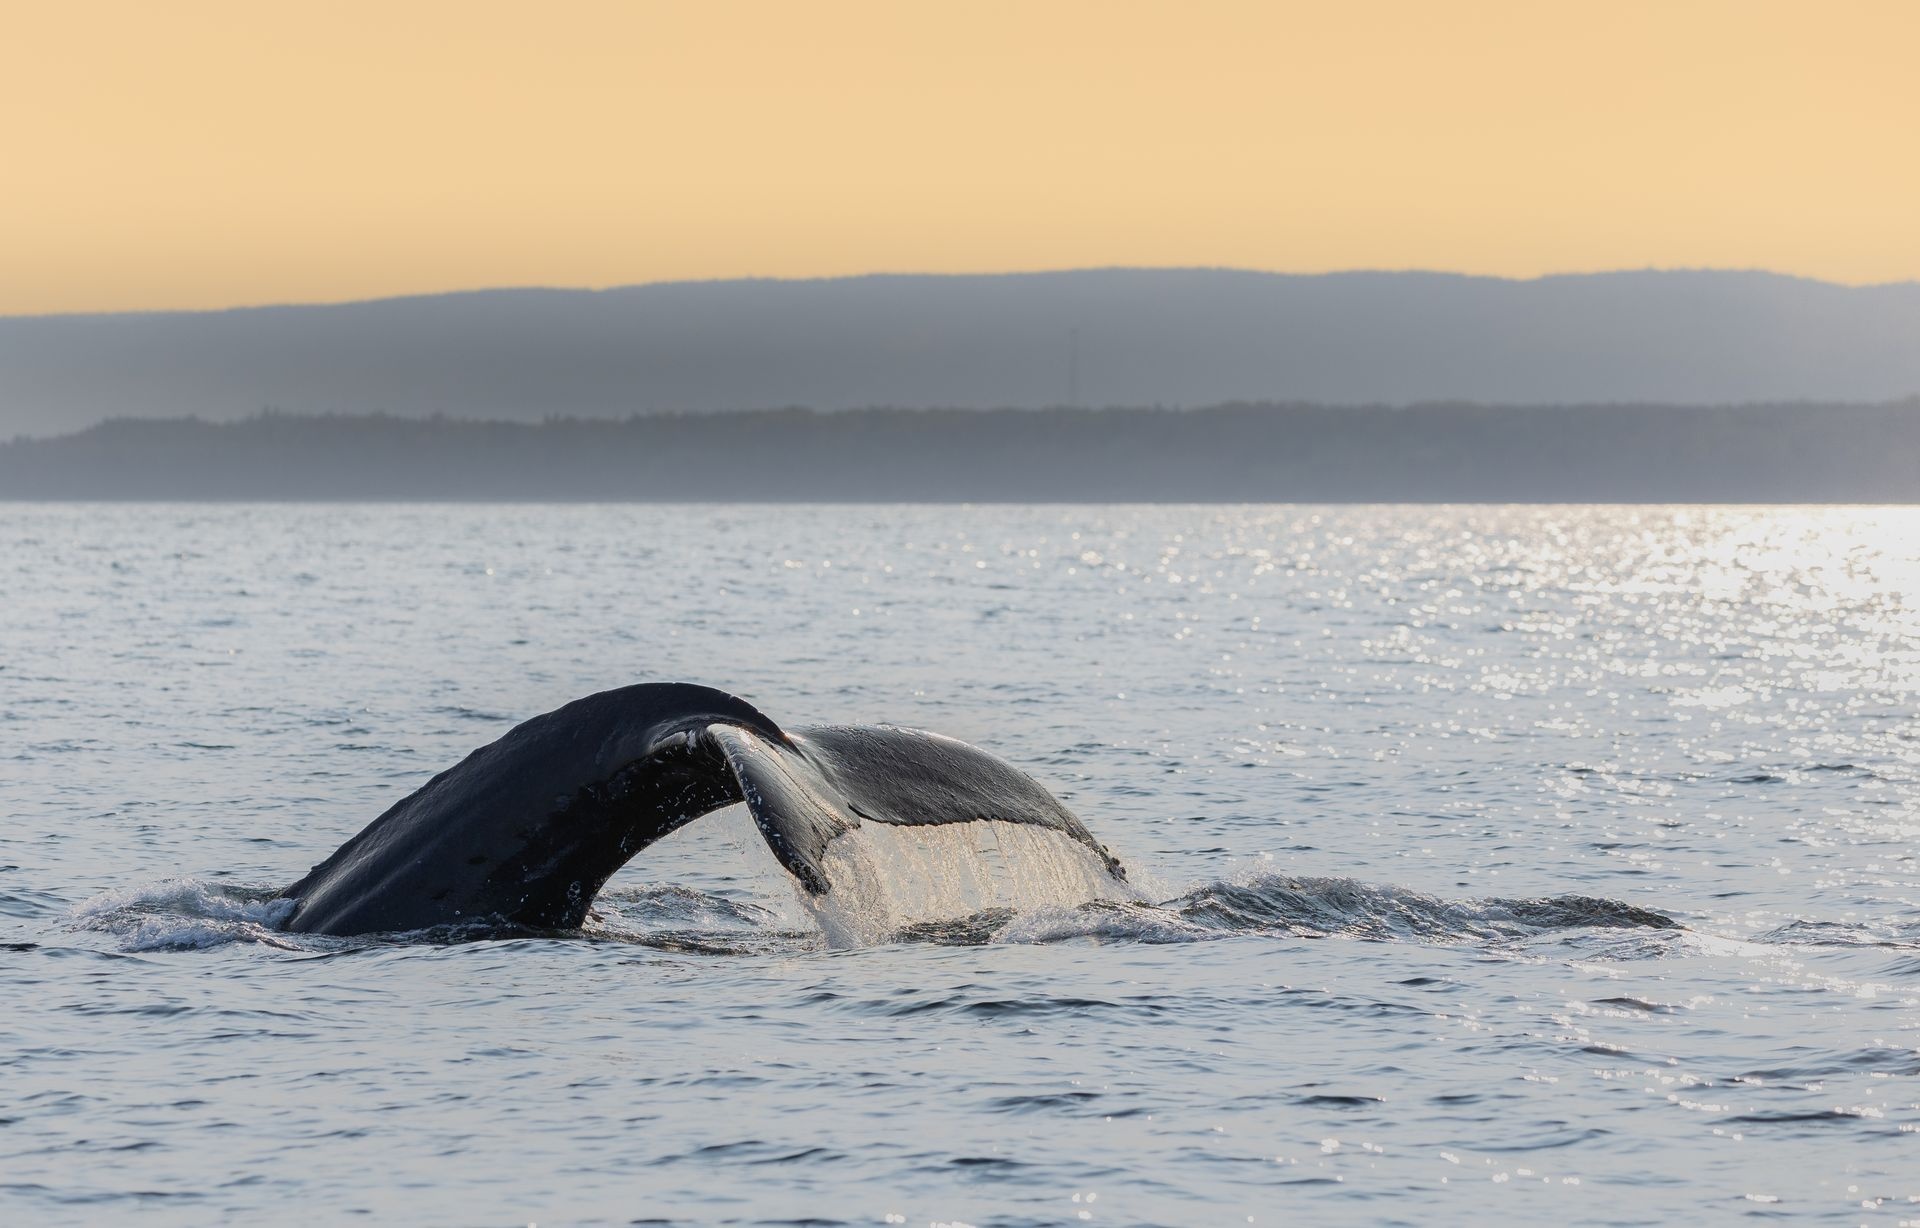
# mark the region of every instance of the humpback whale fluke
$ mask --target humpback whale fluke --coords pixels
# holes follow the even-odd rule
[[[541,928],[577,928],[602,885],[632,856],[700,815],[743,800],[780,864],[815,896],[833,891],[826,852],[835,838],[869,823],[900,827],[994,821],[1049,829],[1087,848],[1118,884],[1125,870],[1066,807],[1028,776],[977,747],[933,733],[895,727],[831,726],[787,732],[741,698],[693,684],[641,684],[590,695],[516,727],[400,801],[281,894],[296,902],[286,926],[293,931],[343,935],[489,920]]]

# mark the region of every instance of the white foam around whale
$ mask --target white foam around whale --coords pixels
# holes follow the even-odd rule
[[[74,928],[118,933],[122,950],[135,951],[203,949],[241,941],[286,947],[293,946],[279,931],[293,908],[292,901],[280,898],[270,889],[236,888],[192,878],[174,878],[136,887],[111,890],[84,901],[74,909],[70,920]]]

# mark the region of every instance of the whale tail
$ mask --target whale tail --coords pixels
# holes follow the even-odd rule
[[[281,894],[296,901],[287,926],[294,931],[339,934],[419,929],[486,919],[543,928],[575,928],[608,878],[639,851],[704,813],[744,801],[777,860],[810,894],[825,895],[836,885],[829,849],[866,822],[895,828],[991,821],[1051,830],[1092,851],[1109,877],[1124,882],[1124,869],[1067,808],[1027,775],[967,743],[921,731],[888,727],[831,726],[788,733],[750,705],[720,691],[687,684],[644,684],[590,696],[520,725],[402,800]]]
[[[822,895],[833,887],[824,863],[829,843],[866,821],[896,827],[936,826],[972,822],[1000,822],[1042,828],[1061,834],[1094,852],[1112,878],[1125,882],[1125,869],[1070,810],[1024,773],[966,742],[925,731],[895,727],[829,726],[802,731],[778,742],[744,728],[715,724],[704,735],[720,748],[756,823],[782,865],[811,892]]]

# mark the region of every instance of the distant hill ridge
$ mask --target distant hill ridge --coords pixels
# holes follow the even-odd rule
[[[0,318],[0,437],[73,431],[111,417],[240,417],[270,406],[293,412],[436,414],[502,419],[779,407],[1038,407],[1068,403],[1191,406],[1238,400],[1400,404],[1444,399],[1506,404],[1623,402],[1720,403],[1798,399],[1876,402],[1920,393],[1920,283],[1853,288],[1760,272],[1645,271],[1509,280],[1430,273],[1362,272],[1307,276],[1207,269],[1111,269],[979,276],[889,275],[826,280],[665,283],[599,291],[499,290],[321,306],[276,306],[209,312]]]
[[[1207,409],[754,411],[528,423],[362,416],[265,415],[223,425],[192,420],[117,420],[69,436],[0,444],[0,499],[310,500],[1001,501],[1354,502],[1920,502],[1920,400],[1864,405],[1492,407],[1460,404],[1417,406],[1226,405]]]

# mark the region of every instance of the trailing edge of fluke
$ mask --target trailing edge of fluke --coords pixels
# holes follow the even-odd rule
[[[639,684],[591,695],[521,724],[400,801],[281,894],[295,903],[286,926],[293,931],[342,935],[488,922],[539,928],[577,928],[604,882],[634,855],[701,815],[743,800],[780,864],[816,896],[833,890],[824,859],[830,841],[865,822],[907,826],[993,820],[1051,828],[1095,852],[1115,881],[1125,881],[1125,870],[1070,811],[1030,777],[983,750],[936,733],[884,726],[826,726],[786,732],[744,700],[702,685]]]

